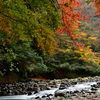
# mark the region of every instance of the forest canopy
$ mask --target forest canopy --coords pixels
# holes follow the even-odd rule
[[[40,74],[43,72],[47,73],[51,72],[56,75],[55,76],[56,78],[57,72],[54,71],[57,69],[62,68],[62,71],[66,69],[64,77],[68,77],[67,73],[69,69],[71,73],[72,72],[79,69],[84,71],[84,73],[88,67],[87,73],[88,71],[94,75],[94,74],[99,73],[100,69],[99,63],[100,61],[99,53],[99,49],[96,49],[96,43],[99,42],[99,37],[94,36],[91,34],[87,33],[83,30],[85,26],[88,30],[88,27],[85,25],[90,25],[89,20],[87,16],[83,16],[81,10],[84,5],[81,3],[86,0],[79,0],[81,1],[75,0],[0,0],[0,77],[2,78],[12,72],[18,74],[18,76],[22,75],[22,79],[26,77],[34,72],[33,75],[38,73]],[[96,14],[100,14],[100,1],[98,0],[88,0],[84,3],[87,4],[93,1],[93,5],[90,7],[95,7],[97,8],[95,12]],[[61,60],[63,59],[64,61]]]

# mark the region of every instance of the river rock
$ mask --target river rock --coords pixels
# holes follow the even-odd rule
[[[36,97],[35,98],[35,99],[40,100],[42,99],[38,96]],[[31,97],[31,100],[34,100],[34,98],[32,99]]]
[[[42,91],[47,89],[47,88],[46,84],[39,84],[40,90]]]
[[[59,88],[60,90],[65,89],[67,88],[65,84],[61,84]]]
[[[36,83],[40,82],[36,79],[32,80]]]
[[[97,90],[96,93],[98,95],[100,95],[100,90]]]
[[[40,86],[36,83],[34,83],[34,87],[38,87]]]
[[[27,91],[33,91],[33,88],[29,87],[28,89],[27,87]]]
[[[97,82],[98,87],[100,88],[100,82]]]
[[[33,94],[32,93],[30,90],[28,93],[28,96]]]
[[[99,85],[98,84],[94,84],[92,85],[91,86],[91,87],[98,88],[99,88]]]
[[[63,96],[67,93],[66,92],[65,90],[57,90],[57,92],[56,90],[54,94],[56,98],[58,96]]]
[[[96,91],[97,89],[98,88],[92,87],[91,90]]]
[[[76,82],[71,82],[71,85],[76,85],[78,83]]]
[[[20,94],[18,90],[15,90],[14,93],[15,95],[19,95]]]
[[[63,97],[58,97],[60,96],[56,97],[52,98],[54,99],[49,99],[52,100],[67,100]]]
[[[46,90],[51,90],[51,87],[46,87]]]
[[[53,94],[47,94],[47,97],[53,96]]]

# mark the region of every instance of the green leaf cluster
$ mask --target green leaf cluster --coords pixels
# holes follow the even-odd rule
[[[73,51],[74,52],[70,51],[72,52],[65,52],[59,51],[51,57],[49,59],[45,60],[45,64],[48,66],[48,71],[50,72],[57,73],[56,71],[58,70],[59,72],[59,69],[63,71],[63,75],[64,73],[66,78],[66,76],[70,71],[72,73],[76,73],[80,75],[84,75],[83,76],[90,74],[88,75],[98,75],[100,71],[99,68],[100,70],[100,65],[98,65],[92,62],[91,63],[89,62],[84,61],[86,60],[82,60],[80,59],[81,55],[80,54]],[[67,76],[67,77],[71,77],[69,76]]]

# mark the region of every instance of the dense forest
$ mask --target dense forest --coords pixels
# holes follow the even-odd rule
[[[30,77],[42,77],[50,79],[59,78],[72,78],[80,76],[82,77],[86,76],[90,76],[99,75],[100,73],[100,43],[99,45],[100,39],[100,22],[100,0],[0,0],[0,80],[3,82],[14,81],[25,80],[29,78]]]

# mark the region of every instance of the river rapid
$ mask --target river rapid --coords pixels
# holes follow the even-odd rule
[[[4,84],[0,84],[0,100],[75,100],[77,96],[77,100],[79,97],[79,100],[80,100],[80,97],[82,100],[86,100],[86,98],[91,97],[91,99],[89,100],[92,100],[93,96],[95,96],[96,94],[96,98],[97,98],[97,94],[99,94],[100,92],[100,77],[98,76],[94,77],[87,77],[83,78],[69,79],[57,79],[45,81],[39,80],[41,81],[39,81],[35,79],[28,82],[11,83],[7,84],[8,83]],[[95,99],[93,100],[100,100],[100,99]]]

